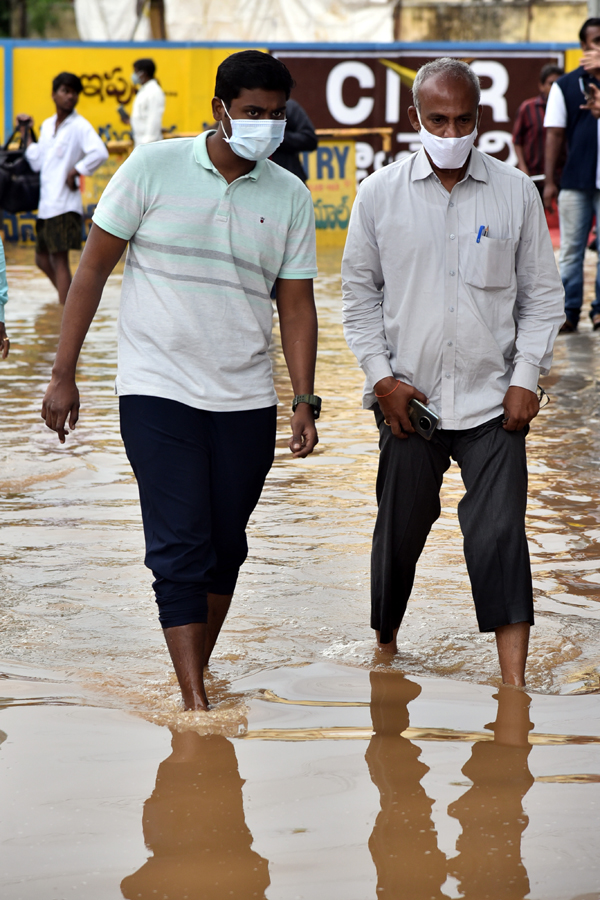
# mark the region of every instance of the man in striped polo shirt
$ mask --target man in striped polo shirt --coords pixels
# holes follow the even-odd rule
[[[125,448],[138,481],[146,543],[146,565],[152,570],[159,616],[187,709],[209,708],[202,675],[230,605],[240,567],[247,554],[245,527],[259,497],[274,456],[277,399],[268,352],[272,328],[271,293],[275,285],[282,343],[295,395],[290,448],[294,457],[307,457],[318,441],[315,423],[321,402],[313,393],[318,328],[311,281],[317,273],[312,199],[303,182],[267,159],[283,139],[286,103],[293,83],[285,64],[263,52],[245,51],[231,55],[218,69],[213,110],[218,129],[192,138],[140,145],[114,176],[96,209],[90,235],[66,303],[56,361],[41,413],[62,443],[78,419],[79,398],[74,376],[79,352],[100,300],[104,283],[129,242],[120,307],[118,372],[116,383]]]

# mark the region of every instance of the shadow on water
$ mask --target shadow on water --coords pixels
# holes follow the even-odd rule
[[[486,727],[495,733],[492,741],[476,741],[462,773],[473,782],[471,788],[448,807],[448,813],[460,823],[462,831],[457,843],[458,856],[448,860],[438,848],[437,836],[431,815],[433,803],[421,783],[429,768],[420,760],[421,748],[401,734],[409,728],[408,704],[420,695],[421,687],[399,673],[374,670],[371,674],[371,714],[374,732],[365,755],[372,781],[380,792],[381,807],[368,845],[377,871],[377,896],[395,898],[400,884],[410,900],[440,900],[448,895],[442,891],[449,875],[455,879],[461,896],[467,900],[523,900],[530,891],[528,876],[521,857],[521,837],[529,821],[523,810],[523,798],[535,781],[528,768],[528,758],[531,750],[527,735],[533,727],[529,715],[530,698],[526,693],[503,687],[495,696],[498,702],[496,721]]]
[[[252,836],[245,822],[242,793],[243,781],[240,776],[234,747],[230,740],[219,735],[202,736],[193,732],[180,733],[172,731],[172,754],[160,764],[153,793],[145,803],[142,822],[146,846],[153,854],[140,869],[121,883],[122,896],[128,900],[153,900],[157,897],[179,900],[196,897],[200,888],[203,900],[251,900],[263,898],[270,883],[267,861],[251,849]]]

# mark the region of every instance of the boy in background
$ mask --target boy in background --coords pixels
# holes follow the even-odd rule
[[[17,125],[28,143],[26,157],[32,169],[40,174],[40,199],[36,229],[36,264],[48,277],[57,290],[60,303],[64,305],[71,281],[68,250],[81,250],[83,207],[79,185],[79,175],[89,176],[108,158],[108,151],[91,124],[75,111],[83,87],[79,77],[71,73],[61,72],[52,82],[52,98],[57,112],[42,123],[39,142],[34,142],[31,134],[32,118],[26,114],[17,115]]]

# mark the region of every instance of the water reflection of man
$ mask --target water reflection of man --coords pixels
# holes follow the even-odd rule
[[[458,880],[461,896],[466,900],[523,900],[530,892],[529,880],[521,857],[521,839],[529,820],[523,809],[523,799],[535,781],[528,768],[528,759],[531,749],[527,736],[533,727],[529,716],[530,696],[506,686],[499,689],[496,722],[489,726],[494,732],[494,740],[490,742],[478,741],[473,746],[471,757],[461,771],[474,785],[448,808],[449,815],[457,819],[463,830],[456,843],[459,855],[448,862],[449,873]]]
[[[421,694],[421,688],[398,672],[372,671],[370,675],[371,685],[371,713],[374,732],[365,756],[372,780],[380,792],[381,810],[377,817],[369,843],[369,847],[377,872],[377,896],[395,900],[400,896],[416,900],[443,900],[442,886],[446,880],[445,855],[437,848],[437,835],[431,817],[432,803],[420,782],[430,769],[419,759],[422,750],[401,734],[409,725],[408,704]]]
[[[528,424],[540,410],[536,390],[539,374],[550,369],[553,344],[563,317],[563,292],[537,188],[522,172],[475,149],[480,95],[479,80],[470,67],[457,59],[441,58],[420,68],[415,81],[409,119],[422,138],[423,148],[410,158],[383,168],[362,182],[352,213],[343,262],[345,335],[367,377],[362,405],[373,410],[380,433],[380,460],[377,484],[378,512],[372,550],[372,623],[380,649],[397,653],[396,637],[412,589],[417,563],[432,525],[440,515],[439,489],[452,458],[458,462],[467,492],[457,507],[480,631],[495,633],[503,681],[523,686],[533,605],[532,581],[525,527],[527,476],[525,440]],[[415,433],[407,412],[410,400],[428,402],[442,420],[430,441]]]
[[[152,855],[140,869],[121,883],[122,896],[128,900],[154,900],[158,897],[167,897],[171,900],[190,900],[201,897],[205,900],[262,900],[270,883],[267,861],[251,849],[253,838],[245,822],[242,792],[244,781],[240,778],[234,746],[227,738],[217,735],[201,736],[194,732],[173,733],[171,754],[158,768],[155,790],[144,805],[143,826],[145,843]]]

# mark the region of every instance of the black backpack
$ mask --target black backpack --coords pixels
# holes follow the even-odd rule
[[[20,144],[18,149],[10,150],[10,145],[19,132],[17,128],[0,150],[0,208],[11,214],[22,212],[29,212],[38,209],[40,189],[40,175],[32,170],[25,156],[29,127],[24,136],[20,135]],[[38,141],[32,128],[31,133],[33,140]]]

